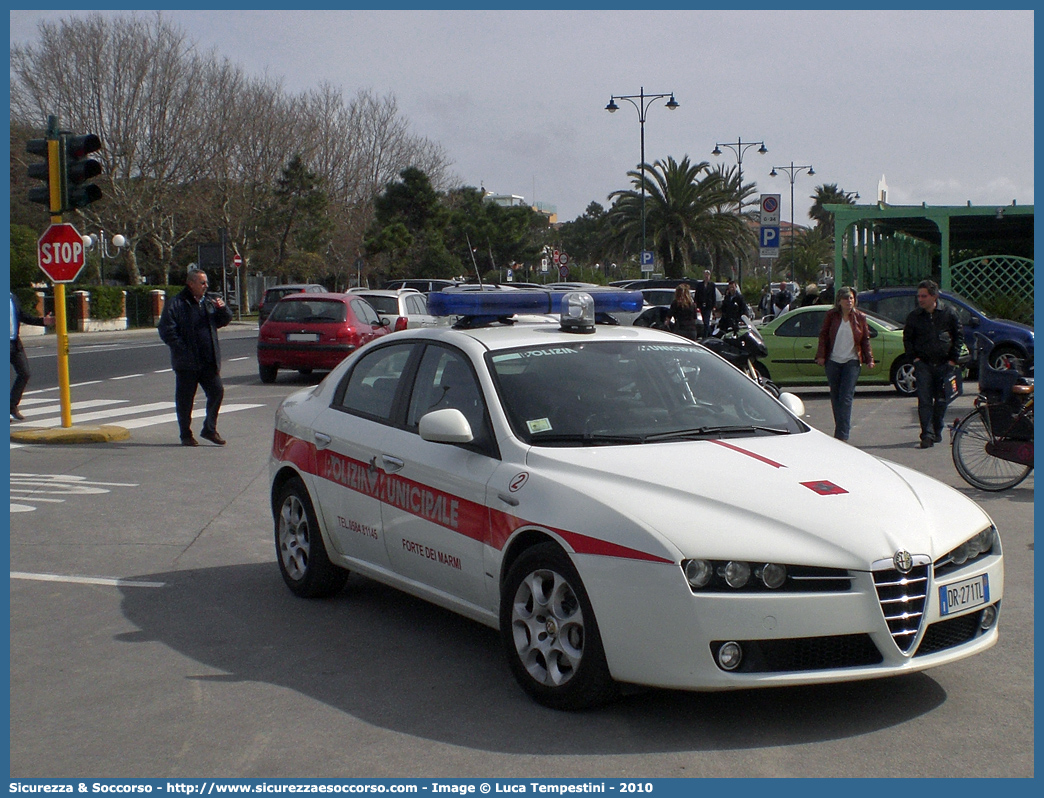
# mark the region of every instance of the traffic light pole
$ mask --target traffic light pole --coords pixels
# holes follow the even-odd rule
[[[70,385],[68,363],[68,336],[65,289],[65,283],[53,281],[55,309],[55,325],[57,337],[57,367],[60,395],[61,426],[68,429],[72,426]],[[62,183],[64,176],[62,171],[60,147],[61,143],[57,116],[48,116],[47,139],[50,201],[49,206],[52,224],[62,224]]]

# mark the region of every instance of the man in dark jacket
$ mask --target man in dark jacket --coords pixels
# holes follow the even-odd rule
[[[700,313],[703,321],[703,335],[709,335],[713,313],[717,303],[717,291],[709,270],[705,270],[703,280],[696,288],[693,293],[693,298]]]
[[[742,295],[739,291],[736,281],[730,280],[726,288],[726,292],[721,304],[721,317],[719,325],[721,331],[734,330],[740,327],[743,316],[750,316],[750,311]]]
[[[188,272],[185,289],[166,303],[158,327],[159,336],[170,347],[172,367],[176,376],[175,402],[182,446],[199,446],[191,431],[191,417],[197,386],[202,386],[206,396],[206,416],[200,436],[220,446],[227,442],[218,434],[216,427],[217,417],[223,397],[223,387],[220,377],[220,350],[217,329],[229,325],[232,315],[218,295],[207,295],[208,279],[203,270],[193,269]]]
[[[12,384],[10,398],[10,416],[17,420],[24,420],[24,415],[19,411],[19,406],[23,393],[31,375],[27,356],[20,338],[20,325],[27,324],[38,326],[54,326],[54,317],[49,315],[41,319],[26,315],[13,291],[10,294],[10,362],[15,371],[16,377]]]
[[[946,409],[953,397],[948,394],[948,384],[956,377],[956,368],[963,341],[963,328],[955,312],[938,304],[939,287],[933,280],[925,280],[918,284],[917,299],[919,307],[908,315],[904,326],[903,337],[906,355],[914,360],[920,429],[920,448],[928,448],[941,441]]]

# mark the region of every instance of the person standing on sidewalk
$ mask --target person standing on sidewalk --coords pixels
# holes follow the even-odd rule
[[[185,288],[165,304],[158,326],[159,335],[171,350],[171,362],[176,377],[175,400],[181,443],[187,446],[199,446],[191,431],[191,417],[197,386],[202,387],[206,396],[206,416],[200,436],[222,447],[226,442],[217,432],[216,423],[224,393],[220,375],[220,349],[217,330],[229,324],[233,316],[219,295],[207,295],[208,279],[206,273],[198,268],[188,272]]]
[[[24,416],[19,410],[19,405],[26,386],[31,376],[28,360],[20,336],[20,325],[25,324],[44,327],[54,326],[54,315],[48,315],[43,318],[37,318],[24,314],[13,290],[10,294],[10,338],[11,364],[15,371],[16,376],[11,388],[10,401],[10,416],[19,421],[24,420]]]
[[[855,309],[856,299],[855,291],[849,287],[843,287],[837,291],[833,308],[825,314],[824,321],[821,329],[815,362],[825,368],[835,426],[834,438],[847,442],[850,432],[852,407],[856,385],[861,367],[864,363],[870,370],[875,368],[871,346],[869,325],[865,314]]]
[[[946,387],[955,374],[960,351],[963,345],[963,326],[954,311],[938,304],[939,288],[933,280],[925,280],[918,284],[917,299],[918,307],[907,316],[903,332],[903,338],[906,355],[913,359],[920,428],[920,449],[928,448],[941,441],[946,409],[952,398]]]

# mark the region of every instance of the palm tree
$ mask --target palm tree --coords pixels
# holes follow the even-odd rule
[[[859,194],[852,192],[846,192],[838,187],[837,184],[823,184],[815,188],[815,193],[810,198],[814,200],[808,215],[816,224],[816,228],[832,240],[834,233],[834,215],[823,207],[827,204],[845,204],[854,205]]]
[[[833,262],[833,238],[817,227],[801,230],[782,251],[778,266],[782,274],[792,273],[795,279],[801,284],[816,282],[823,266]]]
[[[640,246],[642,231],[642,186],[645,191],[645,225],[647,237],[663,263],[665,276],[675,278],[682,277],[691,265],[696,251],[702,249],[737,252],[753,243],[753,234],[738,213],[740,198],[732,184],[725,180],[720,170],[711,171],[707,161],[692,164],[686,155],[679,163],[672,157],[627,173],[635,188],[615,191],[608,198],[614,202],[608,214],[613,243],[622,249],[633,251]]]

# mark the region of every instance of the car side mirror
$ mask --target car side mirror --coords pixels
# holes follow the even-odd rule
[[[791,413],[800,418],[805,415],[805,408],[802,400],[796,395],[788,392],[784,392],[780,395],[779,400]]]
[[[419,433],[421,438],[426,441],[444,443],[468,443],[473,441],[474,437],[469,423],[464,415],[458,408],[445,408],[430,412],[421,417],[419,424]]]

